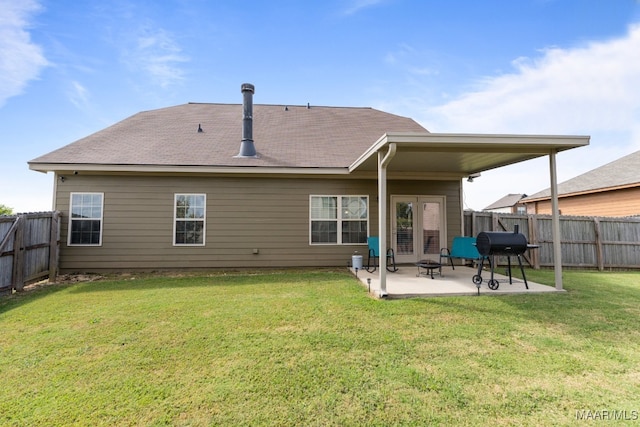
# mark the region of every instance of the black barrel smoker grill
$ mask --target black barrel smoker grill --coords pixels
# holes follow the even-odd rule
[[[476,247],[482,259],[478,267],[478,274],[473,276],[473,281],[479,289],[483,280],[481,275],[485,258],[488,259],[491,271],[491,277],[488,282],[488,287],[493,290],[498,289],[499,283],[497,279],[494,279],[494,271],[495,265],[494,256],[507,256],[509,283],[512,284],[511,267],[510,256],[516,256],[518,261],[526,289],[529,289],[522,262],[521,256],[527,249],[538,247],[533,245],[529,245],[527,239],[523,234],[519,233],[519,227],[516,225],[513,232],[480,232],[476,239]]]

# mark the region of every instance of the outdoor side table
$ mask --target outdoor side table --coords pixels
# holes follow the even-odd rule
[[[442,264],[438,262],[431,260],[422,260],[416,263],[416,265],[418,268],[418,272],[417,277],[422,276],[429,276],[434,280],[434,271],[437,270],[439,275],[442,276]]]

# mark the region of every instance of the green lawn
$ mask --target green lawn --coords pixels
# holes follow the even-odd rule
[[[636,425],[640,420],[640,273],[611,273],[564,271],[565,294],[457,297],[384,301],[370,298],[362,286],[345,270],[307,270],[172,277],[155,276],[118,278],[87,283],[51,286],[0,299],[0,425],[192,425],[302,425],[306,426],[351,425],[571,425],[617,418],[615,425]],[[550,284],[554,280],[552,271],[527,271],[529,280]]]

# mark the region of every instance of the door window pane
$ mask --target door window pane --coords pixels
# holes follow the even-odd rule
[[[413,202],[396,202],[396,228],[397,232],[396,237],[396,241],[397,253],[400,255],[410,255],[414,253],[414,249],[413,230],[414,226],[413,219]]]
[[[423,210],[422,215],[423,243],[423,247],[422,251],[423,255],[434,254],[439,254],[440,246],[440,203],[434,202],[425,202],[422,204]]]

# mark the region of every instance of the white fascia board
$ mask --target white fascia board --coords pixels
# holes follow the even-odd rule
[[[90,164],[30,163],[28,167],[32,170],[46,173],[50,171],[65,171],[119,173],[188,173],[211,174],[262,174],[285,175],[348,175],[349,171],[345,168],[299,168],[255,167],[246,167],[196,166],[149,165],[124,165]]]
[[[426,133],[385,133],[357,159],[349,167],[349,171],[352,172],[386,146],[391,143],[396,143],[399,149],[405,151],[456,151],[471,150],[509,153],[514,152],[518,153],[524,150],[546,155],[552,150],[557,152],[589,145],[590,136],[560,135],[528,135],[506,134],[475,134],[453,133]]]

